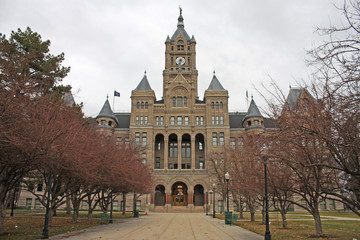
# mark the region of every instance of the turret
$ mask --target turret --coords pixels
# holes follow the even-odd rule
[[[118,120],[114,114],[110,106],[110,104],[107,96],[107,98],[100,112],[96,118],[96,121],[99,127],[106,128],[114,128],[119,124]]]

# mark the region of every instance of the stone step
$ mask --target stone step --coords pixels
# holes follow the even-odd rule
[[[154,212],[163,212],[180,213],[189,213],[194,212],[198,213],[205,212],[205,208],[201,206],[194,207],[180,206],[173,206],[166,208],[167,207],[157,206],[149,211]]]

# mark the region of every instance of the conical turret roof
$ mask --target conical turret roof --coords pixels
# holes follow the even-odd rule
[[[146,71],[144,75],[144,76],[138,85],[135,90],[152,90],[147,78],[146,73]]]
[[[100,112],[97,117],[98,118],[102,117],[109,118],[113,119],[118,125],[119,123],[110,106],[110,104],[108,100],[108,98],[107,98]]]
[[[243,121],[244,121],[249,118],[255,117],[259,117],[263,118],[263,117],[258,108],[254,100],[252,99],[247,113],[246,116],[245,116]]]
[[[211,82],[207,90],[225,90],[217,78],[215,74],[215,71]]]

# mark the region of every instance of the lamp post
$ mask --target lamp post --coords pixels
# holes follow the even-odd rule
[[[229,184],[230,174],[228,172],[228,170],[225,174],[225,178],[227,185],[227,212],[229,212],[229,195],[228,182]]]
[[[267,182],[267,156],[263,156],[264,163],[265,181],[265,201],[266,219],[266,227],[265,236],[265,240],[271,240],[271,234],[269,228],[269,220],[268,205]]]
[[[216,185],[217,184],[213,183],[213,218],[215,218],[215,195]]]
[[[20,189],[18,188],[20,187],[16,186],[13,191],[13,196],[11,208],[11,212],[10,216],[14,216],[13,212],[14,210],[15,204],[16,192]]]
[[[110,193],[110,202],[111,200],[110,207],[110,218],[109,223],[111,223],[112,225],[113,221],[113,215],[112,217],[113,211],[113,203],[112,194],[112,190]]]
[[[208,215],[208,209],[209,205],[208,207],[209,203],[208,199],[209,193],[207,189],[205,190],[206,192],[206,203],[205,201],[206,207],[206,215]]]

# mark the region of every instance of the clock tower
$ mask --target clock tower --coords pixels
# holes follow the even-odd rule
[[[180,73],[182,76],[191,87],[194,98],[198,98],[197,80],[198,76],[198,72],[196,69],[196,42],[194,36],[190,37],[184,28],[184,20],[182,14],[182,10],[180,7],[180,14],[178,18],[177,28],[171,38],[168,35],[165,44],[165,68],[163,71],[163,94],[164,98],[168,97],[168,86]],[[180,58],[182,62],[181,66],[178,64],[179,60]]]

